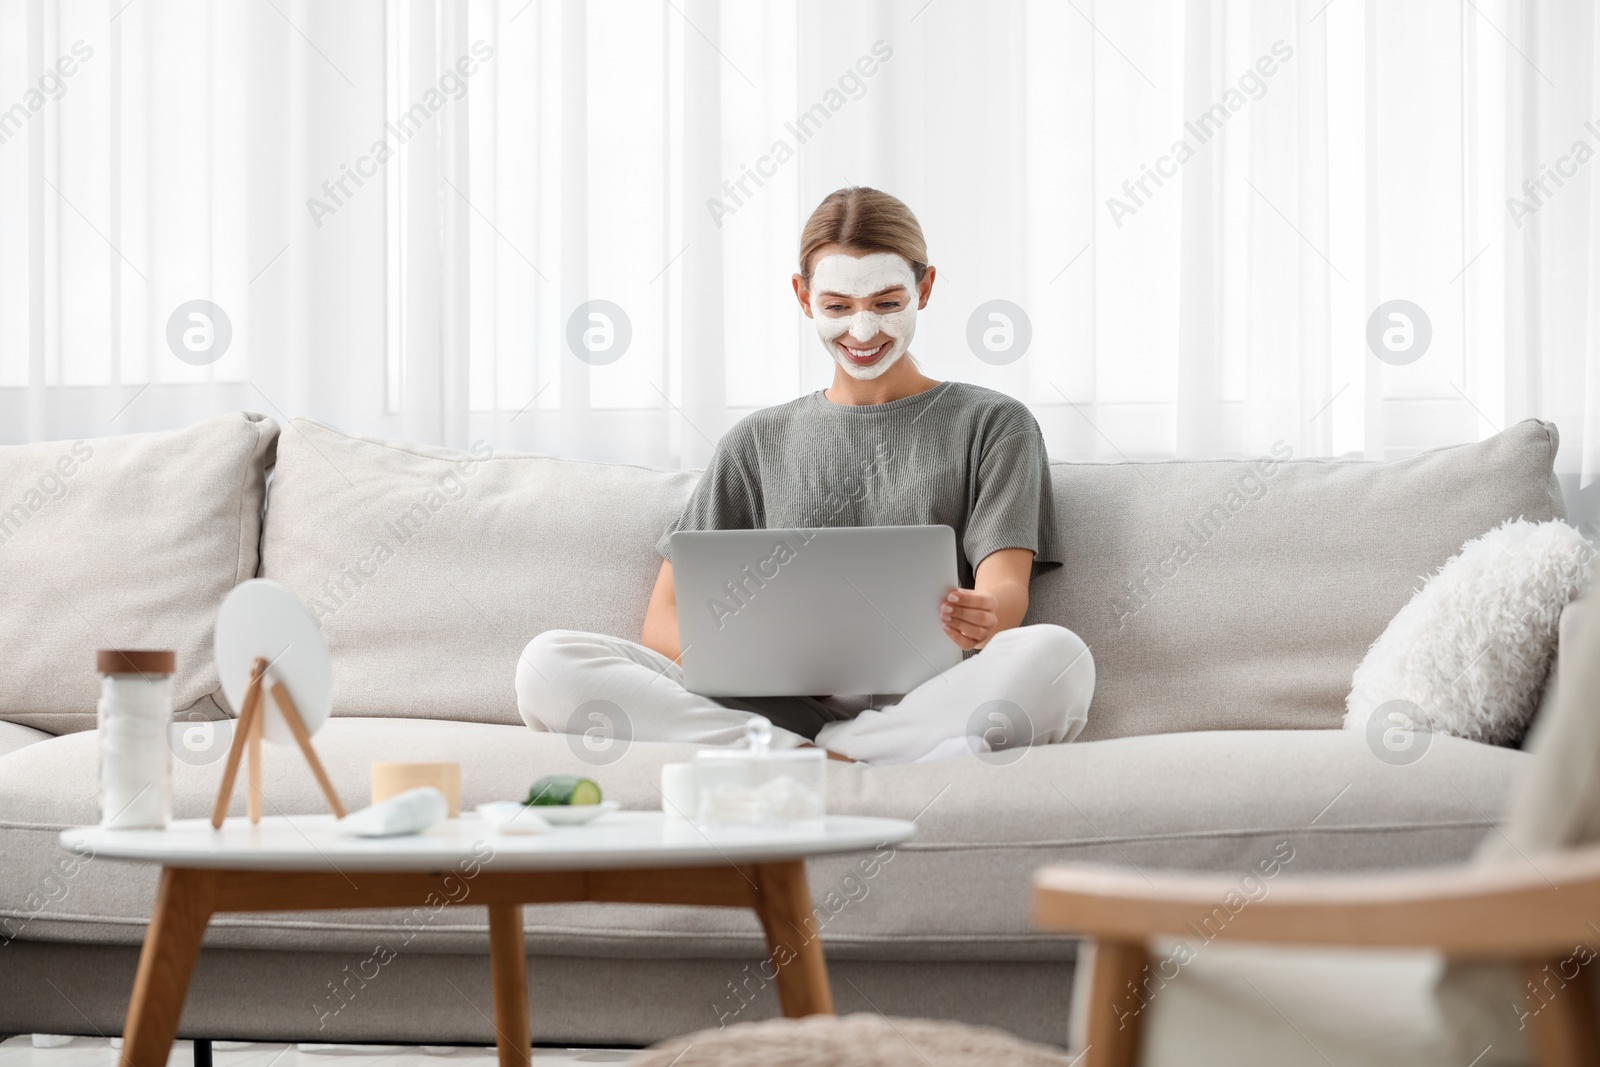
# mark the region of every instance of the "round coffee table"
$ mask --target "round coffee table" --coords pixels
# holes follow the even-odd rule
[[[833,1013],[832,999],[820,940],[805,934],[812,911],[804,858],[899,844],[913,837],[914,825],[899,819],[836,816],[812,826],[769,829],[727,827],[702,828],[652,812],[614,812],[583,826],[556,828],[538,835],[500,835],[474,815],[448,821],[419,836],[357,839],[336,834],[332,815],[227,820],[219,831],[206,820],[178,820],[162,831],[74,829],[61,833],[61,844],[98,857],[161,864],[163,868],[125,1025],[123,1061],[132,1067],[165,1067],[204,930],[215,913],[460,905],[486,905],[500,1067],[530,1067],[531,1035],[522,904],[584,901],[751,908],[763,925],[785,1017]]]

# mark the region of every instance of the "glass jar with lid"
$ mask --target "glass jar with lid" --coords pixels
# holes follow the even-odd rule
[[[101,677],[98,705],[100,826],[113,829],[162,829],[170,821],[172,809],[171,751],[169,737],[173,700],[172,677],[176,665],[173,650],[121,650],[98,650],[96,664]]]

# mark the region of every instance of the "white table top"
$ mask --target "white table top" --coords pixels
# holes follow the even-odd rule
[[[221,830],[213,830],[208,819],[174,820],[166,830],[110,830],[88,826],[64,831],[59,840],[64,847],[92,850],[94,856],[184,867],[235,870],[298,870],[435,871],[469,859],[483,861],[491,854],[496,870],[575,870],[656,868],[794,860],[812,856],[868,850],[909,841],[916,829],[911,822],[889,818],[830,816],[820,828],[698,827],[683,821],[667,822],[661,812],[617,811],[581,826],[555,827],[538,835],[502,835],[472,813],[448,820],[419,835],[384,838],[358,838],[336,834],[332,815],[265,817],[254,827],[244,817],[227,818]]]

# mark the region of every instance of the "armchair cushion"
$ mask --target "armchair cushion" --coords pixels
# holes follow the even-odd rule
[[[1481,864],[1513,864],[1536,870],[1547,869],[1549,853],[1600,841],[1600,615],[1591,596],[1579,601],[1562,618],[1560,675],[1528,740],[1532,758],[1519,776],[1500,832],[1488,836],[1479,851]],[[1526,1050],[1522,1015],[1536,1007],[1513,966],[1492,964],[1453,964],[1445,970],[1437,989],[1439,1003],[1453,1027],[1468,1043],[1494,1046],[1480,1067],[1519,1063]],[[1600,947],[1598,934],[1585,948]]]

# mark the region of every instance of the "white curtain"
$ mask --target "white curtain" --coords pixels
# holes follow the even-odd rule
[[[1600,310],[1598,25],[1591,5],[1510,0],[1139,0],[875,0],[378,0],[333,4],[301,0],[0,0],[0,334],[0,442],[166,428],[232,408],[316,417],[357,433],[669,466],[702,464],[719,434],[746,412],[827,384],[831,366],[788,291],[800,225],[825,193],[869,183],[903,197],[921,217],[940,277],[913,350],[927,373],[997,387],[1031,404],[1058,459],[1259,454],[1281,438],[1300,454],[1389,457],[1487,436],[1528,415],[1558,422],[1570,501],[1600,511]],[[1432,341],[1412,363],[1368,346],[1369,319],[1395,299],[1420,307]],[[1412,310],[1377,327],[1418,338],[1425,328]],[[180,360],[167,338],[173,313],[197,351]],[[232,340],[215,361],[216,317],[199,299],[226,314]]]

